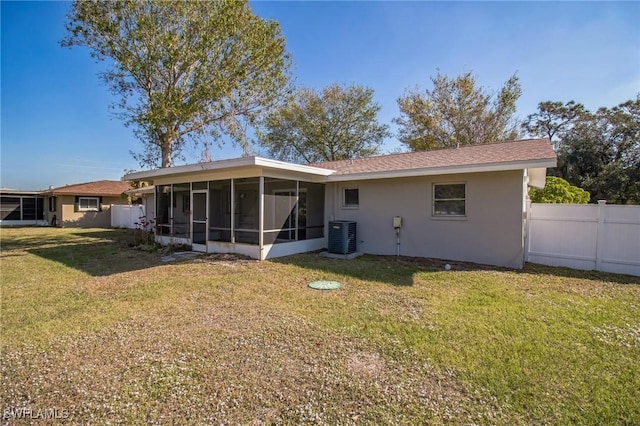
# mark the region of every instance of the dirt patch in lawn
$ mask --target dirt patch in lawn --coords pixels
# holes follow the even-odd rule
[[[348,369],[357,374],[368,376],[376,376],[381,375],[385,368],[385,364],[384,361],[378,353],[358,352],[350,355],[347,359],[347,365]]]

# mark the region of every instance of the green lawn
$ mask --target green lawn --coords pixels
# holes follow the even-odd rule
[[[159,254],[134,249],[131,230],[1,229],[1,328],[0,394],[5,421],[16,420],[6,414],[26,407],[35,416],[39,411],[56,409],[72,423],[307,424],[640,424],[640,282],[638,278],[528,265],[524,272],[455,264],[452,271],[444,271],[440,262],[365,256],[352,261],[331,260],[308,254],[262,262],[211,255],[173,264],[161,263]],[[324,292],[307,288],[307,282],[318,279],[338,280],[344,285],[341,290]]]

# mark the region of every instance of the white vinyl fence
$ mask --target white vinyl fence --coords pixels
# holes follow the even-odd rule
[[[596,205],[541,204],[533,203],[528,209],[525,248],[525,261],[554,266],[564,266],[577,269],[594,270],[640,276],[640,206],[608,205],[603,201]]]
[[[145,217],[145,206],[141,205],[111,205],[111,227],[121,227],[134,229],[142,227],[137,224],[140,224],[141,219]]]

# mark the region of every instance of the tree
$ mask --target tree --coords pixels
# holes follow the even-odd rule
[[[564,178],[571,184],[585,189],[591,194],[591,202],[603,199],[612,203],[631,204],[640,204],[640,94],[633,100],[629,100],[611,108],[600,108],[594,113],[587,110],[581,105],[572,101],[563,105],[559,102],[544,102],[539,104],[539,112],[529,116],[522,126],[535,136],[550,136],[554,138],[558,157],[558,167],[549,173]]]
[[[586,191],[578,187],[572,185],[562,178],[551,176],[547,176],[544,189],[531,188],[529,191],[529,196],[532,202],[539,203],[556,203],[579,204],[585,204],[589,202],[590,198],[590,194]]]
[[[558,149],[558,141],[562,139],[563,135],[579,120],[585,117],[588,113],[582,104],[571,101],[564,104],[561,102],[552,102],[548,101],[539,103],[537,112],[528,116],[526,120],[522,124],[522,128],[529,134],[533,136],[547,138],[553,143],[555,149]]]
[[[522,93],[517,75],[513,74],[496,94],[487,93],[482,87],[477,87],[476,78],[470,71],[452,79],[438,73],[437,76],[431,78],[433,89],[422,92],[417,89],[408,91],[397,100],[401,115],[393,120],[399,127],[399,139],[413,151],[469,145],[516,139],[518,135],[518,127],[513,117],[516,110],[516,102]]]
[[[640,94],[634,100],[630,100],[612,108],[601,108],[595,113],[586,115],[564,135],[558,154],[560,168],[559,173],[563,174],[568,181],[589,191],[592,196],[592,201],[603,199],[611,203],[626,204],[640,204]]]
[[[134,132],[145,146],[145,152],[133,155],[142,164],[169,167],[189,140],[197,143],[199,139],[220,141],[222,135],[228,136],[243,147],[247,147],[246,126],[255,124],[267,108],[278,102],[287,90],[290,60],[285,50],[285,41],[276,22],[259,18],[252,13],[247,1],[87,1],[75,0],[65,23],[67,33],[61,44],[66,47],[87,46],[98,61],[109,60],[110,68],[102,74],[103,81],[120,100],[115,106],[126,125],[134,127]]]
[[[289,101],[268,115],[264,123],[264,129],[257,134],[261,142],[268,150],[270,155],[281,160],[308,163],[349,159],[368,156],[376,154],[385,137],[390,136],[388,126],[378,124],[376,118],[381,107],[373,101],[373,90],[359,85],[343,87],[334,83],[318,92],[309,88],[299,89]]]

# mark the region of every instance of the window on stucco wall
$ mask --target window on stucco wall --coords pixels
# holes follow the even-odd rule
[[[359,188],[351,188],[345,187],[342,191],[342,208],[359,208]]]
[[[100,201],[99,197],[78,197],[78,211],[99,211],[100,205]]]
[[[432,215],[435,217],[466,217],[467,212],[466,205],[466,183],[449,183],[445,184],[433,184],[433,198]]]

